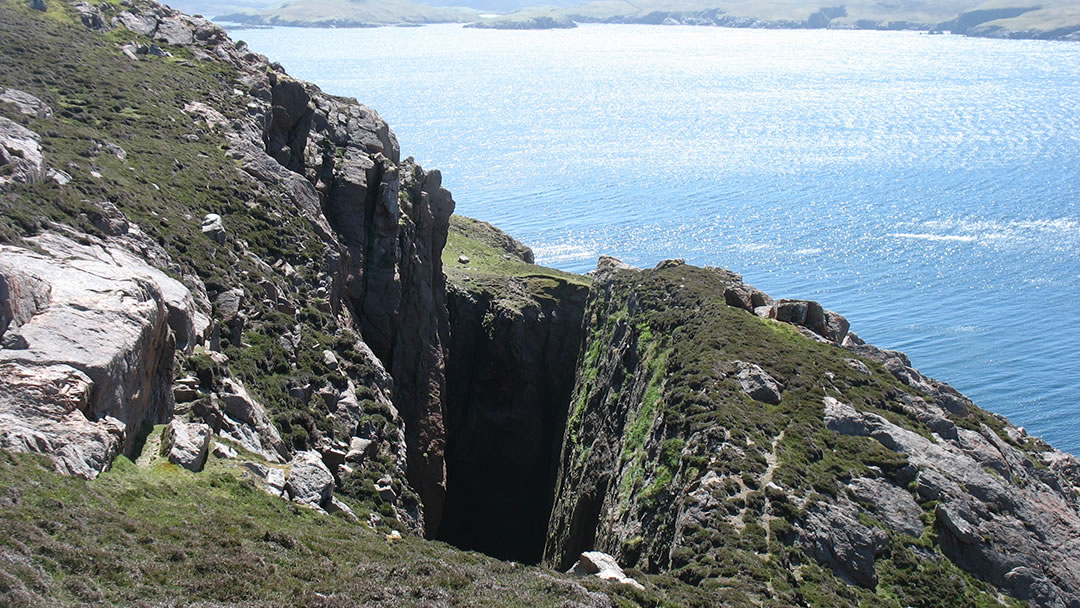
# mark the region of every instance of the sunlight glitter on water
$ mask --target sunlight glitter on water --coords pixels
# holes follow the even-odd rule
[[[379,111],[394,127],[405,154],[442,171],[462,213],[493,222],[533,247],[539,262],[578,272],[590,270],[601,253],[647,268],[665,257],[730,268],[776,297],[810,297],[847,316],[858,334],[881,346],[906,350],[918,367],[1065,449],[1080,452],[1080,401],[1074,399],[1080,367],[1080,325],[1066,321],[1080,314],[1080,84],[1080,45],[878,32],[736,30],[697,27],[595,26],[540,32],[466,30],[456,26],[362,30],[245,30],[249,45],[331,92],[356,97]]]

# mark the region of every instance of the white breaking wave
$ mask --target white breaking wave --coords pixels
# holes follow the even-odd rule
[[[945,235],[925,233],[891,233],[886,236],[897,238],[917,239],[922,240],[939,241],[974,242],[978,237],[967,235]]]

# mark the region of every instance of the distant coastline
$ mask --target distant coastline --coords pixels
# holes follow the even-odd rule
[[[1080,6],[1069,6],[1062,0],[1034,6],[1015,6],[1002,2],[977,5],[958,3],[953,7],[943,6],[935,13],[894,12],[885,14],[861,7],[842,5],[797,11],[770,10],[768,6],[752,11],[761,15],[746,15],[747,9],[733,9],[720,0],[695,5],[666,3],[661,0],[633,5],[617,0],[602,0],[561,8],[527,8],[504,14],[494,14],[466,8],[438,8],[402,0],[381,4],[377,9],[368,4],[334,0],[308,1],[279,5],[265,9],[251,9],[217,16],[215,20],[246,26],[280,26],[326,28],[361,28],[448,23],[462,23],[472,28],[528,30],[563,29],[586,23],[678,26],[683,25],[762,29],[842,29],[896,31],[922,31],[933,34],[949,33],[983,38],[1080,41]]]

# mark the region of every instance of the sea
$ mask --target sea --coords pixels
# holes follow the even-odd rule
[[[441,25],[409,28],[237,30],[231,35],[329,93],[353,97],[372,107],[393,126],[405,155],[441,172],[460,213],[492,222],[532,247],[539,263],[570,271],[588,272],[602,253],[645,268],[669,257],[732,270],[774,297],[813,299],[846,316],[859,336],[881,347],[902,350],[922,372],[951,384],[982,405],[1067,451],[1080,455],[1080,43],[994,40],[906,32],[770,30],[596,24],[556,31],[492,31]]]

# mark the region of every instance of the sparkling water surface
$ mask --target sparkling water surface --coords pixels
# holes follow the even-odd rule
[[[233,32],[294,75],[318,83],[326,92],[355,97],[374,108],[394,127],[404,154],[441,171],[463,214],[491,221],[533,247],[539,262],[574,272],[590,270],[601,252],[642,267],[673,257],[734,270],[774,297],[811,298],[848,317],[855,332],[876,345],[906,351],[920,371],[952,384],[987,409],[1000,413],[1061,448],[1080,454],[1080,87],[1080,43],[1001,41],[897,32],[736,30],[719,28],[595,25],[564,31],[486,31],[447,27],[316,30],[284,28]]]

